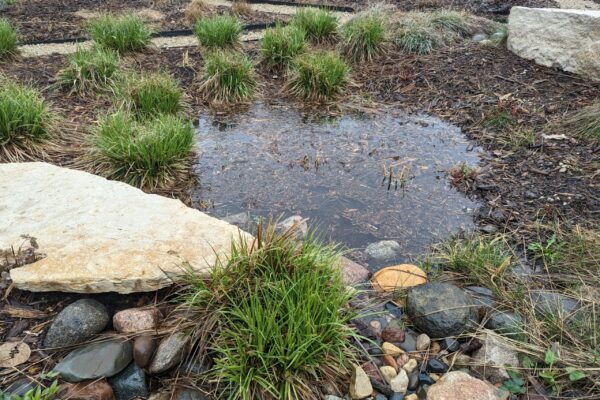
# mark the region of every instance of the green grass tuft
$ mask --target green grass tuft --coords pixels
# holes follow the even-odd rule
[[[410,12],[405,14],[395,22],[394,36],[396,44],[404,51],[410,53],[425,54],[442,45],[453,42],[469,33],[469,27],[465,21],[465,16],[458,12],[442,10],[431,12]]]
[[[0,78],[0,160],[15,161],[28,158],[30,153],[35,151],[39,145],[51,137],[51,130],[54,120],[54,116],[46,105],[40,93],[32,88],[20,85],[12,81]]]
[[[120,53],[134,52],[143,50],[150,42],[152,31],[145,23],[141,17],[133,14],[128,14],[120,16],[107,14],[93,20],[89,23],[88,30],[92,39],[99,45],[108,48],[112,49]]]
[[[124,78],[120,84],[120,91],[125,98],[125,100],[131,111],[137,116],[141,118],[150,118],[160,114],[177,114],[184,109],[183,96],[183,92],[179,84],[170,74],[163,72],[152,72],[154,73],[133,74]]]
[[[123,110],[101,118],[100,124],[93,134],[91,154],[93,164],[97,172],[108,178],[122,181],[137,187],[149,189],[161,189],[170,187],[189,169],[189,162],[193,144],[193,129],[192,124],[172,115],[160,115],[154,118],[139,122]]]
[[[342,29],[342,36],[343,40],[342,47],[343,51],[347,58],[354,62],[369,61],[385,51],[389,39],[387,21],[383,13],[377,10],[370,10],[353,18],[344,25]]]
[[[15,54],[17,50],[17,35],[15,30],[10,23],[8,19],[4,18],[0,18],[0,58],[1,58]]]
[[[113,50],[97,47],[87,50],[78,47],[76,52],[70,55],[68,61],[69,63],[67,67],[59,72],[58,79],[59,85],[81,91],[93,88],[102,88],[112,83],[113,79],[119,70],[119,57]]]
[[[199,19],[194,26],[194,33],[201,45],[206,48],[211,49],[221,49],[235,47],[239,46],[240,40],[240,36],[242,29],[242,25],[238,19],[232,16],[226,15],[216,16]]]
[[[278,24],[275,28],[267,29],[261,42],[261,56],[264,64],[271,68],[287,68],[296,56],[304,52],[307,47],[305,39],[305,32],[297,26],[289,26],[283,27]]]
[[[288,83],[288,88],[293,95],[309,100],[321,101],[332,99],[341,93],[346,87],[349,82],[349,68],[344,61],[338,54],[330,52],[312,52],[300,56],[295,60]]]
[[[196,315],[199,321],[195,321],[196,326],[201,327],[200,340],[210,340],[209,346],[214,355],[214,366],[208,374],[222,385],[225,398],[238,399],[292,400],[296,399],[315,400],[322,398],[315,382],[337,382],[345,374],[353,358],[349,337],[355,335],[347,325],[354,314],[346,307],[352,295],[343,285],[339,269],[334,266],[339,256],[337,246],[320,244],[310,233],[304,242],[297,242],[293,230],[278,234],[272,225],[263,230],[260,223],[255,242],[241,238],[240,243],[232,245],[229,258],[217,261],[209,281],[190,273],[189,288],[182,298],[188,315]]]
[[[578,136],[600,142],[600,100],[597,100],[595,103],[580,110],[566,120],[566,127]]]
[[[323,9],[311,8],[306,8],[302,9],[299,9],[291,20],[291,24],[300,28],[305,32],[308,39],[317,42],[321,42],[333,39],[337,35],[338,25],[337,18],[328,11]]]
[[[249,100],[253,96],[257,88],[257,81],[255,75],[253,64],[245,55],[236,53],[218,51],[207,55],[205,62],[205,80],[200,89],[203,92],[204,96],[212,101],[227,103]]]

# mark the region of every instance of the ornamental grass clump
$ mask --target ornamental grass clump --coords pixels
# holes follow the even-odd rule
[[[346,23],[342,28],[342,50],[345,56],[351,61],[356,62],[370,61],[384,52],[387,47],[389,40],[387,20],[383,12],[376,10],[370,10],[356,16]]]
[[[194,33],[198,40],[200,45],[208,49],[216,49],[235,48],[239,46],[240,42],[240,37],[242,29],[242,25],[236,17],[228,15],[221,15],[212,17],[202,18],[197,21],[194,27]]]
[[[337,36],[338,24],[337,18],[328,11],[323,9],[311,8],[305,8],[303,9],[299,9],[292,19],[290,24],[300,28],[304,31],[308,39],[314,42],[321,42],[331,40]]]
[[[70,55],[68,59],[68,66],[59,72],[58,77],[58,82],[60,86],[70,88],[75,91],[84,91],[88,89],[98,89],[105,88],[111,84],[116,75],[119,70],[119,57],[114,51],[97,46],[90,49],[77,48],[76,52]]]
[[[565,126],[568,131],[572,132],[581,137],[593,140],[600,143],[600,100],[596,100],[593,104],[582,109],[576,112],[565,121]]]
[[[150,73],[133,74],[126,77],[121,82],[119,91],[124,98],[127,106],[138,118],[148,118],[153,117],[159,114],[177,114],[184,109],[183,92],[178,82],[169,74],[165,72],[154,72]]]
[[[316,101],[323,101],[333,99],[344,91],[349,82],[349,68],[342,58],[338,54],[331,52],[311,52],[298,57],[294,62],[287,85],[288,89],[293,95],[307,100]]]
[[[141,17],[133,14],[128,14],[119,16],[106,14],[90,22],[88,28],[89,33],[92,39],[100,46],[112,49],[120,53],[134,52],[143,50],[150,42],[152,31],[145,23]]]
[[[119,180],[137,187],[151,190],[170,188],[188,171],[193,143],[193,129],[192,124],[173,115],[159,115],[153,118],[142,121],[137,120],[125,111],[122,110],[102,118],[93,135],[90,156],[92,167],[95,171],[109,179]]]
[[[443,10],[429,12],[409,12],[403,15],[394,22],[394,40],[401,50],[409,53],[424,54],[428,53],[439,46],[453,42],[469,33],[469,27],[465,20],[465,16],[458,12]]]
[[[17,50],[17,35],[16,31],[12,26],[9,20],[5,18],[0,18],[0,59],[15,54]]]
[[[0,77],[0,161],[17,161],[31,158],[32,154],[36,153],[44,142],[51,138],[54,116],[37,90]]]
[[[247,100],[253,97],[257,88],[257,82],[252,61],[248,59],[245,55],[233,52],[227,52],[217,51],[207,55],[205,63],[204,81],[200,88],[205,98],[211,101],[226,103],[238,102]]]
[[[225,398],[233,399],[294,400],[316,400],[321,398],[318,382],[340,383],[354,358],[350,339],[354,334],[347,324],[355,315],[347,306],[352,294],[343,284],[340,270],[335,266],[340,254],[336,246],[322,244],[310,233],[302,243],[296,240],[297,225],[282,233],[277,233],[272,223],[265,229],[260,222],[255,240],[244,235],[237,243],[232,244],[228,258],[218,259],[209,279],[190,273],[188,277],[188,290],[182,295],[183,311],[196,318],[190,326],[199,344],[198,359],[206,357],[208,348],[214,363],[208,375],[212,382],[218,382]]]
[[[305,31],[294,25],[283,27],[278,24],[275,28],[267,29],[261,41],[260,49],[262,61],[268,68],[281,69],[288,68],[295,57],[300,54],[306,51],[307,46],[305,38]]]

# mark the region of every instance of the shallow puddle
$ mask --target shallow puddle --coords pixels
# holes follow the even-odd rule
[[[394,260],[383,261],[369,260],[370,267],[375,268],[396,261],[406,261],[425,251],[428,245],[455,233],[473,228],[472,214],[477,205],[449,185],[444,171],[461,162],[474,166],[479,162],[478,151],[457,128],[431,116],[395,116],[390,113],[383,113],[375,117],[344,116],[336,119],[312,121],[289,109],[259,104],[246,113],[220,118],[208,115],[200,116],[198,130],[198,162],[195,167],[198,183],[194,196],[196,204],[215,216],[224,217],[246,211],[252,216],[288,217],[294,215],[310,218],[309,223],[318,225],[322,234],[353,249],[362,250],[369,244],[381,240],[395,240],[401,245],[401,254]]]

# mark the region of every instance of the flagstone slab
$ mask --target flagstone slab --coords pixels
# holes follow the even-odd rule
[[[178,200],[146,193],[134,187],[84,172],[58,167],[49,163],[0,163],[0,249],[19,248],[24,236],[33,237],[44,257],[34,263],[12,269],[10,273],[16,288],[33,291],[58,291],[87,293],[110,292],[126,293],[156,290],[170,285],[182,275],[187,264],[199,274],[208,274],[217,256],[228,254],[232,241],[251,236],[230,224],[188,207]]]

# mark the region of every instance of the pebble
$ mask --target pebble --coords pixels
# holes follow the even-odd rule
[[[449,368],[446,364],[439,360],[434,358],[432,358],[427,361],[427,366],[426,368],[428,372],[439,373],[443,373],[447,372]]]
[[[414,370],[416,369],[418,364],[416,359],[410,359],[407,363],[403,365],[402,369],[403,369],[409,374]]]
[[[400,393],[393,393],[389,398],[389,400],[404,400],[405,398],[404,394]]]
[[[342,278],[344,285],[349,286],[354,286],[362,283],[368,280],[371,274],[369,270],[363,266],[343,256],[339,260],[339,267],[342,273]]]
[[[465,354],[461,353],[457,353],[454,357],[453,360],[453,365],[455,365],[459,367],[463,367],[468,366],[471,364],[471,357]]]
[[[416,390],[420,382],[419,379],[419,375],[418,371],[413,371],[413,372],[409,374],[409,381],[408,390]]]
[[[434,382],[437,382],[441,377],[441,375],[433,373],[430,373],[429,376]]]
[[[402,368],[409,360],[409,358],[408,354],[402,354],[396,358],[396,363],[398,367],[398,368]]]
[[[418,335],[412,332],[406,332],[405,334],[405,338],[403,342],[398,343],[398,346],[403,350],[407,352],[412,352],[416,351],[417,347],[417,342],[416,342]]]
[[[389,355],[393,357],[398,356],[401,354],[405,353],[402,349],[389,342],[384,342],[382,345],[382,350],[384,355]]]
[[[416,342],[416,350],[420,351],[424,351],[428,349],[431,343],[431,340],[428,335],[423,333],[418,336]]]
[[[188,388],[184,388],[182,389],[177,391],[176,395],[175,400],[208,400],[208,398],[202,393],[200,391]]]
[[[112,387],[116,400],[129,400],[133,398],[140,397],[144,398],[148,396],[148,389],[146,381],[146,375],[144,371],[133,362],[129,364],[130,365],[118,374],[110,378],[108,381]]]
[[[364,399],[372,395],[373,389],[369,377],[363,369],[359,366],[355,365],[353,369],[353,373],[351,378],[349,390],[350,397],[354,400]]]
[[[174,367],[181,362],[189,342],[189,337],[181,332],[179,332],[164,338],[160,343],[148,368],[148,372],[152,374],[160,374]]]
[[[486,328],[491,329],[501,334],[508,336],[512,335],[516,335],[523,332],[523,321],[520,315],[513,313],[498,311],[494,311],[489,314],[485,326]]]
[[[488,331],[483,338],[483,346],[473,354],[472,360],[474,365],[472,369],[493,383],[502,383],[509,377],[505,367],[519,368],[519,363],[518,356],[510,342],[501,336]]]
[[[56,348],[70,346],[84,342],[105,329],[111,319],[105,306],[99,302],[92,299],[80,299],[64,308],[56,317],[52,323],[47,333],[43,343],[46,348]]]
[[[324,400],[344,400],[344,399],[337,396],[332,395],[328,395],[326,396],[325,396]]]
[[[156,349],[156,345],[157,341],[154,337],[147,335],[135,337],[133,344],[133,357],[136,364],[141,368],[147,368],[151,361],[153,356]]]
[[[441,346],[439,342],[433,342],[431,345],[430,352],[431,354],[436,355],[441,351]]]
[[[419,383],[423,385],[431,385],[435,382],[434,381],[427,373],[420,373],[419,376]]]
[[[477,321],[477,310],[472,301],[459,287],[446,283],[428,283],[412,288],[408,293],[406,304],[406,311],[413,324],[423,332],[434,338],[458,335],[472,328],[472,321]]]
[[[399,343],[404,342],[405,338],[405,331],[402,330],[397,328],[391,327],[387,327],[382,330],[381,336],[382,340],[395,344]]]
[[[382,375],[386,383],[390,384],[391,381],[396,377],[398,373],[397,372],[393,367],[388,366],[384,366],[380,368],[381,375]]]
[[[116,331],[120,333],[135,333],[152,330],[156,330],[159,324],[161,316],[160,311],[155,308],[148,308],[144,309],[140,308],[131,308],[133,309],[128,309],[117,312],[113,317],[113,325]]]
[[[391,240],[385,240],[369,244],[366,248],[365,251],[368,256],[374,259],[381,260],[388,260],[393,259],[398,256],[401,250],[401,246],[397,241]]]
[[[132,351],[132,347],[130,343],[122,340],[110,340],[102,342],[93,343],[75,350],[70,353],[59,363],[55,366],[54,371],[59,373],[64,380],[68,382],[78,382],[108,377],[115,375],[124,369],[133,360]]]
[[[384,355],[383,358],[383,362],[384,364],[393,368],[397,371],[399,367],[398,366],[396,361],[392,356],[388,355]]]
[[[28,378],[23,378],[17,380],[10,384],[8,388],[4,389],[7,394],[11,394],[15,396],[19,396],[23,397],[29,390],[34,389],[36,385],[33,381]]]
[[[458,351],[460,348],[460,344],[456,339],[452,338],[444,338],[441,342],[441,348],[445,350],[450,353]]]
[[[89,382],[82,382],[74,384],[72,383],[66,383],[59,386],[60,399],[61,398],[72,400],[114,400],[115,396],[112,387],[104,380],[96,380]]]
[[[405,400],[419,400],[418,395],[414,394],[410,394],[405,397]]]
[[[389,382],[390,387],[393,392],[402,393],[406,393],[408,388],[409,380],[408,376],[405,370],[401,369],[397,375]]]

